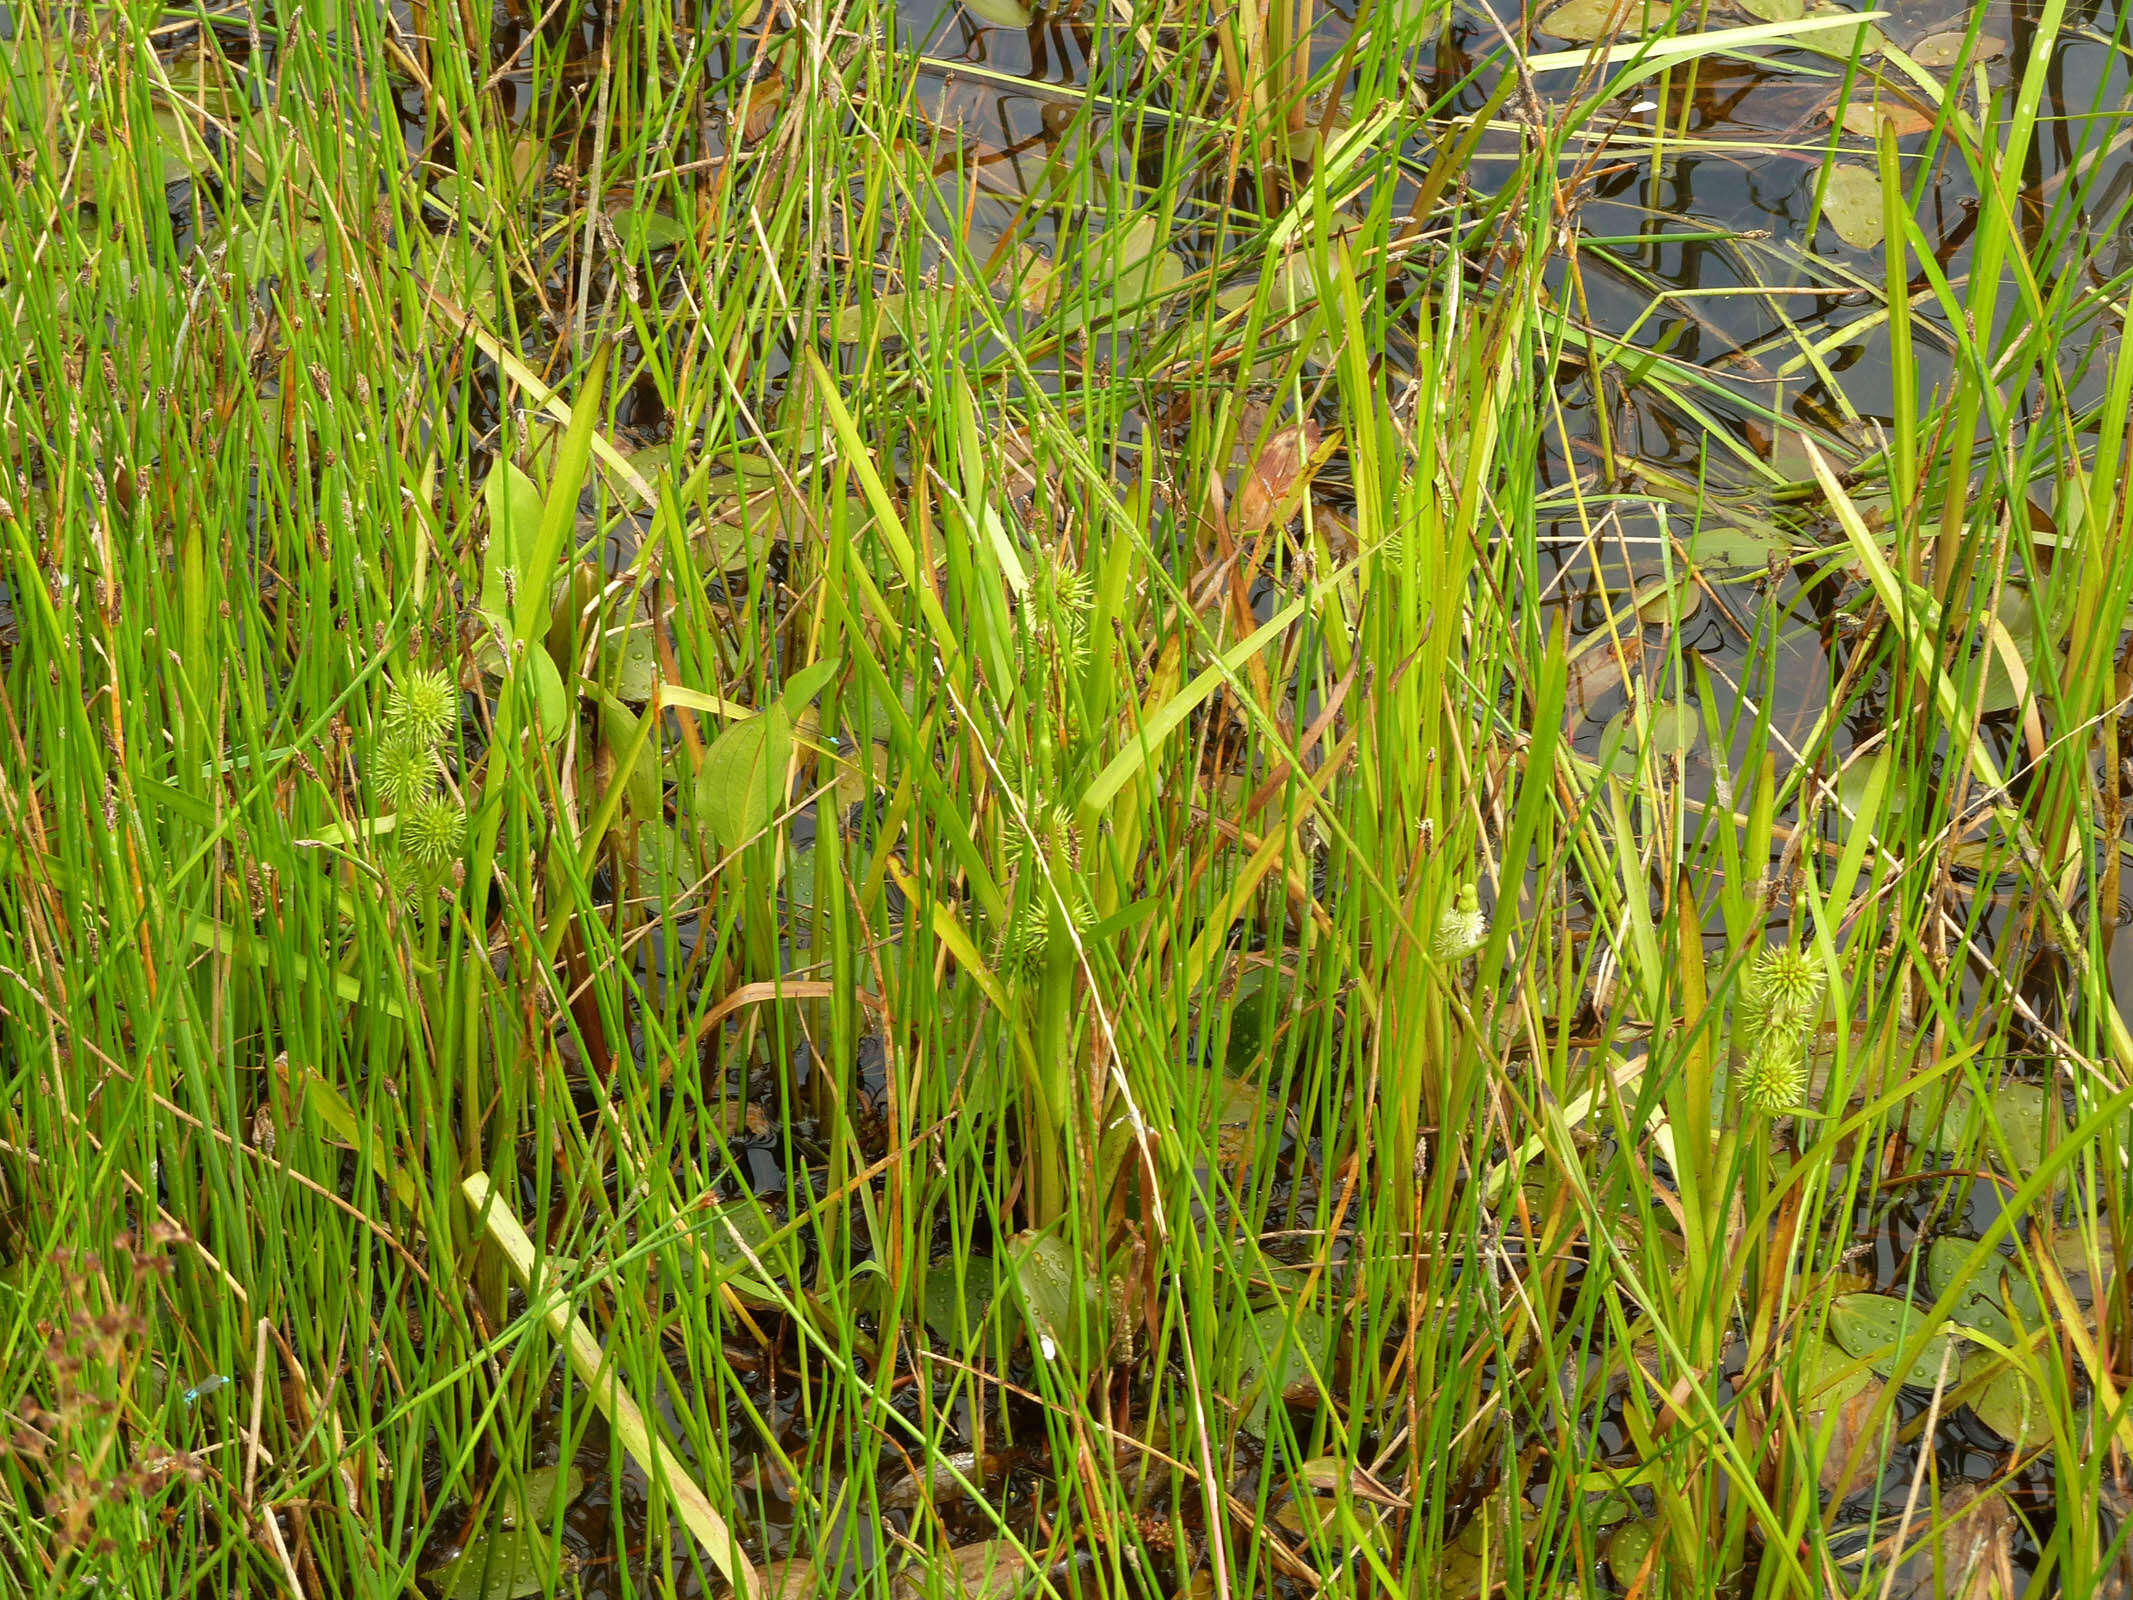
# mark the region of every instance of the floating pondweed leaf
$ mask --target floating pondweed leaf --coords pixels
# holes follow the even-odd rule
[[[535,1468],[525,1474],[498,1499],[499,1528],[509,1530],[523,1528],[552,1529],[566,1508],[585,1489],[586,1475],[574,1461]]]
[[[1081,1382],[1102,1363],[1109,1347],[1107,1310],[1096,1273],[1084,1271],[1065,1242],[1053,1233],[1025,1233],[1010,1245],[1007,1257],[1026,1318],[1032,1353],[1044,1362],[1062,1367],[1072,1382]]]
[[[652,697],[658,676],[657,650],[650,619],[634,617],[604,630],[600,643],[599,675],[602,682],[618,699],[634,705],[647,703]]]
[[[1648,9],[1645,0],[1568,0],[1539,19],[1538,27],[1559,38],[1581,43],[1590,43],[1611,36],[1632,39],[1639,37],[1644,30]]]
[[[1246,475],[1237,500],[1236,524],[1240,533],[1257,534],[1273,524],[1279,512],[1287,507],[1320,442],[1320,431],[1316,423],[1309,420],[1277,430],[1267,441]]]
[[[1922,67],[1939,70],[1955,67],[1963,58],[1963,49],[1967,36],[1961,29],[1933,33],[1918,41],[1908,52],[1912,60]],[[2006,40],[1997,37],[1980,35],[1969,59],[1980,62],[1996,58],[2006,51]]]
[[[994,27],[1009,29],[1027,29],[1034,21],[1034,13],[1016,0],[964,0],[965,7],[976,17]]]
[[[1855,1359],[1829,1340],[1807,1333],[1798,1342],[1798,1369],[1801,1399],[1811,1409],[1840,1404],[1865,1389],[1871,1380],[1869,1372]]]
[[[1787,22],[1799,19],[1805,12],[1804,0],[1735,0],[1735,4],[1745,13],[1766,22]]]
[[[1252,1398],[1239,1426],[1255,1435],[1263,1434],[1277,1401],[1309,1402],[1319,1397],[1319,1381],[1324,1377],[1329,1325],[1324,1315],[1309,1307],[1288,1308],[1277,1306],[1258,1313],[1246,1328],[1239,1370],[1240,1392],[1248,1390]]]
[[[937,287],[878,294],[870,305],[858,303],[843,308],[825,327],[825,334],[840,343],[857,343],[865,340],[870,326],[881,336],[898,338],[908,344],[916,343],[936,328],[951,331],[961,324],[960,296],[952,288]]]
[[[1838,1296],[1831,1304],[1828,1321],[1829,1334],[1848,1355],[1864,1360],[1876,1373],[1905,1384],[1931,1388],[1938,1379],[1944,1356],[1950,1355],[1954,1337],[1944,1328],[1929,1337],[1909,1365],[1899,1373],[1894,1366],[1900,1354],[1925,1328],[1921,1309],[1905,1300],[1875,1293],[1855,1293]],[[1957,1369],[1950,1364],[1951,1377]]]
[[[1011,1540],[1003,1539],[959,1547],[937,1560],[923,1560],[904,1570],[891,1585],[891,1600],[996,1600],[1011,1600],[1033,1586],[1042,1574]]]
[[[960,1350],[974,1342],[996,1296],[996,1268],[992,1257],[978,1255],[934,1262],[928,1267],[921,1313],[928,1329],[947,1344]]]
[[[1173,252],[1162,247],[1165,241],[1157,218],[1143,216],[1117,231],[1092,238],[1082,258],[1080,288],[1063,296],[1062,327],[1067,331],[1107,325],[1123,331],[1156,314],[1160,300],[1185,280],[1184,262]]]
[[[1856,249],[1867,250],[1877,247],[1885,237],[1881,187],[1878,175],[1872,168],[1848,163],[1836,167],[1830,175],[1823,202],[1823,216],[1844,243]]]
[[[1855,48],[1861,59],[1882,53],[1886,45],[1886,36],[1876,24],[1867,22],[1848,35],[1833,28],[1816,36],[1819,47],[1840,54],[1850,54]],[[1831,0],[1811,0],[1807,7],[1807,14],[1816,16],[1833,15],[1850,9]]]
[[[1928,1251],[1924,1273],[1928,1290],[1936,1299],[1958,1283],[1966,1285],[1950,1314],[1952,1321],[1985,1334],[2003,1344],[2011,1343],[2017,1335],[2010,1308],[2028,1329],[2038,1328],[2044,1320],[2041,1305],[2016,1263],[1996,1254],[1989,1256],[1984,1270],[1965,1280],[1965,1272],[1973,1247],[1973,1242],[1948,1236],[1936,1240]]]
[[[1663,1526],[1654,1520],[1639,1519],[1622,1523],[1608,1535],[1602,1547],[1602,1553],[1619,1585],[1627,1586],[1641,1569],[1659,1543],[1663,1533]]]
[[[471,1539],[459,1556],[428,1574],[446,1600],[520,1600],[526,1596],[555,1590],[563,1576],[553,1534],[533,1527],[503,1528]]]
[[[2026,588],[2011,582],[2003,587],[1995,615],[2012,643],[2026,681],[2018,686],[1997,641],[1989,639],[1984,644],[1985,683],[1980,709],[1986,715],[2016,708],[2031,694],[2029,686],[2044,630],[2032,595]]]
[[[1888,122],[1897,136],[1902,137],[1926,131],[1934,125],[1934,116],[1893,95],[1869,100],[1855,100],[1844,106],[1839,121],[1846,132],[1865,138],[1876,138],[1882,122]],[[1879,207],[1878,191],[1874,202]]]
[[[2016,1367],[1990,1351],[1979,1351],[1973,1359],[1978,1369],[1974,1374],[1966,1370],[1966,1377],[1984,1376],[1984,1385],[1969,1399],[1970,1408],[1981,1422],[2019,1451],[2047,1445],[2054,1439],[2045,1393]],[[2085,1405],[2076,1409],[2070,1430],[2077,1440],[2086,1432],[2090,1407]]]

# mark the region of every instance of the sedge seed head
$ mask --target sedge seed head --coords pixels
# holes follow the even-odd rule
[[[459,714],[458,694],[449,677],[441,672],[414,671],[401,678],[388,693],[384,714],[384,723],[391,736],[412,743],[434,745],[453,729]]]
[[[381,801],[394,812],[404,812],[434,794],[438,768],[437,757],[428,745],[400,739],[389,739],[374,755],[370,764],[372,785]]]
[[[408,857],[424,869],[434,871],[444,866],[460,854],[464,844],[465,817],[461,806],[433,795],[418,802],[400,817],[398,829],[402,847]]]

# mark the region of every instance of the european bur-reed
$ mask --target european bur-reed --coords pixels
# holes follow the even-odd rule
[[[462,853],[466,831],[465,811],[455,800],[438,794],[438,782],[443,772],[440,746],[457,730],[458,694],[449,677],[441,672],[416,670],[404,675],[389,688],[380,717],[380,742],[370,762],[370,779],[379,800],[396,814],[396,831],[403,856],[428,875],[439,872]]]
[[[1808,1088],[1809,1047],[1820,1020],[1826,984],[1822,971],[1809,955],[1789,945],[1760,952],[1749,967],[1741,990],[1738,1083],[1740,1105],[1751,1114],[1768,1118],[1800,1107]]]

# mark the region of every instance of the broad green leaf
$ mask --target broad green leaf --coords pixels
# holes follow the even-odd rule
[[[460,1555],[428,1576],[446,1600],[517,1600],[559,1587],[562,1575],[551,1534],[536,1528],[502,1528],[469,1541]]]
[[[640,745],[638,716],[615,697],[603,694],[598,701],[602,743],[617,764],[630,761],[628,772],[618,772],[611,781],[625,784],[626,802],[632,814],[640,821],[658,820],[663,814],[659,753],[656,734]]]
[[[792,748],[792,720],[781,703],[775,703],[762,713],[728,727],[707,751],[697,779],[696,809],[699,820],[709,828],[723,850],[730,852],[763,830],[778,811]]]
[[[1957,1324],[1980,1332],[2003,1344],[2010,1344],[2017,1337],[2010,1307],[2029,1330],[2041,1326],[2044,1319],[2040,1304],[2016,1263],[1995,1254],[1989,1260],[1986,1271],[1969,1280],[1965,1291],[1955,1303],[1949,1315]],[[1963,1274],[1974,1247],[1972,1241],[1944,1236],[1930,1246],[1923,1271],[1927,1288],[1935,1298],[1964,1281]]]
[[[1899,1374],[1894,1367],[1901,1349],[1917,1338],[1924,1326],[1922,1310],[1904,1299],[1872,1293],[1853,1293],[1837,1297],[1832,1303],[1827,1324],[1831,1338],[1849,1355],[1866,1361],[1874,1372],[1905,1384],[1931,1388],[1940,1373],[1943,1357],[1950,1349],[1953,1335],[1945,1328],[1932,1335],[1908,1367]],[[1951,1379],[1957,1370],[1951,1363],[1949,1370]]]
[[[891,1600],[927,1600],[936,1593],[945,1600],[1009,1600],[1036,1589],[1042,1575],[1012,1539],[1001,1539],[952,1549],[939,1561],[921,1564],[902,1572],[891,1586]]]
[[[975,16],[994,27],[1010,29],[1027,29],[1035,18],[1033,12],[1015,0],[964,0],[965,7]]]
[[[828,334],[838,343],[857,343],[866,339],[869,327],[913,345],[934,329],[953,332],[962,325],[962,299],[955,289],[946,287],[882,293],[874,297],[871,305],[856,303],[841,309],[827,327]]]
[[[1799,1339],[1797,1368],[1802,1402],[1811,1410],[1841,1404],[1863,1390],[1871,1375],[1855,1359],[1829,1340],[1807,1333]]]
[[[526,1473],[498,1499],[499,1526],[504,1529],[530,1528],[552,1530],[565,1509],[585,1489],[586,1475],[574,1462],[541,1466]]]
[[[841,665],[841,659],[833,657],[818,661],[800,669],[785,683],[779,702],[789,716],[797,717],[834,676]]]
[[[924,1323],[943,1343],[955,1349],[964,1349],[974,1342],[996,1295],[995,1264],[989,1256],[971,1256],[929,1264],[922,1306]]]
[[[1083,1382],[1100,1366],[1108,1346],[1108,1325],[1102,1296],[1094,1290],[1095,1276],[1081,1266],[1066,1243],[1053,1233],[1021,1235],[1009,1248],[1008,1260],[1028,1326],[1032,1354],[1046,1363],[1059,1365],[1073,1385]]]
[[[1318,1380],[1324,1376],[1324,1360],[1330,1328],[1326,1319],[1314,1309],[1276,1306],[1254,1315],[1244,1332],[1239,1373],[1239,1391],[1250,1390],[1252,1398],[1239,1424],[1247,1432],[1263,1436],[1275,1405],[1288,1398],[1304,1403],[1318,1396]]]
[[[1804,0],[1736,0],[1736,4],[1746,13],[1766,22],[1784,22],[1798,19],[1805,14]]]
[[[478,609],[500,619],[511,616],[517,592],[524,580],[526,564],[540,524],[541,500],[538,488],[524,472],[509,460],[499,460],[490,471],[482,492],[488,517],[488,538],[484,555]]]
[[[1990,1352],[1980,1352],[1978,1358],[1993,1375],[1970,1401],[1970,1407],[1981,1422],[2017,1449],[2026,1449],[2049,1443],[2053,1435],[2045,1395],[2016,1367]]]
[[[1874,168],[1849,163],[1837,166],[1830,175],[1823,203],[1823,216],[1844,243],[1856,249],[1870,250],[1879,246],[1885,234],[1880,179]]]
[[[602,639],[600,679],[621,700],[633,705],[642,705],[652,698],[658,675],[657,651],[649,620],[633,617],[627,624],[607,631]]]
[[[1665,6],[1647,6],[1644,0],[1568,0],[1542,16],[1537,25],[1543,31],[1554,36],[1583,43],[1590,43],[1618,33],[1622,39],[1635,39],[1644,32],[1648,15],[1665,16]]]

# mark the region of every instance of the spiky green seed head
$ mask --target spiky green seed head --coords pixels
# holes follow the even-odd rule
[[[385,806],[396,812],[403,812],[434,795],[439,766],[435,753],[428,745],[400,739],[389,739],[372,757],[370,777],[375,791]]]
[[[1754,1113],[1768,1117],[1800,1105],[1807,1089],[1807,1065],[1803,1044],[1797,1035],[1781,1030],[1765,1031],[1743,1068],[1741,1086],[1743,1104]]]
[[[1798,1032],[1817,1021],[1824,993],[1824,976],[1819,966],[1805,953],[1787,946],[1760,954],[1751,972],[1748,988],[1749,1007],[1767,1031]]]
[[[459,694],[449,677],[441,672],[414,671],[401,678],[388,693],[384,714],[384,725],[393,738],[433,746],[455,727],[459,713]]]
[[[1054,656],[1069,663],[1079,661],[1087,651],[1087,621],[1093,605],[1093,585],[1087,574],[1063,560],[1041,555],[1031,565],[1028,590],[1020,612],[1030,646],[1043,655]]]
[[[465,816],[461,807],[453,802],[433,795],[418,802],[400,816],[398,830],[403,850],[411,860],[426,870],[436,871],[461,854],[465,833]]]
[[[1440,914],[1434,938],[1434,953],[1439,961],[1450,963],[1462,961],[1479,949],[1487,933],[1487,921],[1480,907],[1477,886],[1467,882],[1457,890],[1453,903]]]
[[[1010,863],[1019,870],[1040,853],[1055,868],[1076,869],[1081,859],[1080,830],[1070,807],[1049,800],[1034,798],[1023,802],[1021,818],[1009,817],[1007,821],[1007,845]]]

